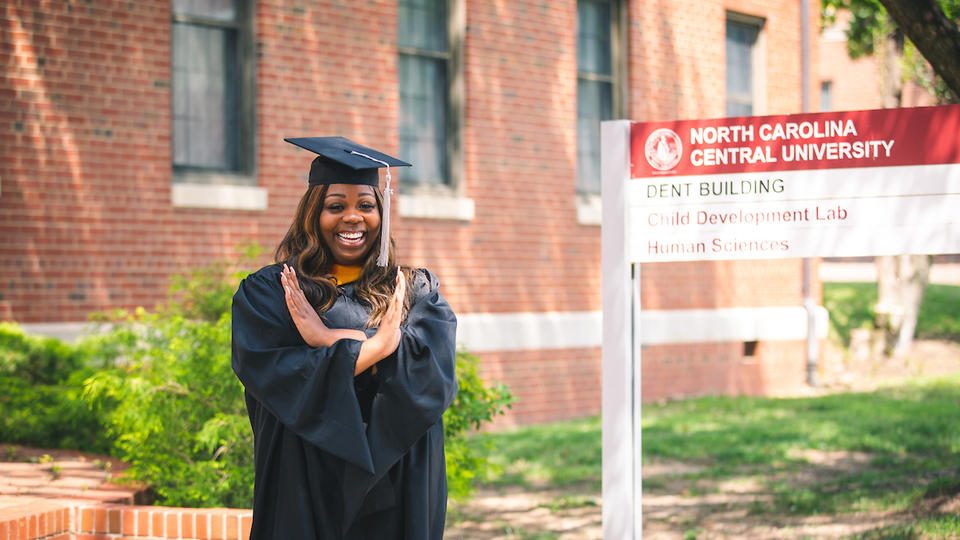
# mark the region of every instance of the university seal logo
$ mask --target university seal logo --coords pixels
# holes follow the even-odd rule
[[[674,168],[678,163],[682,154],[682,143],[680,137],[672,130],[665,128],[661,128],[656,130],[650,134],[645,143],[645,156],[649,164],[657,170],[664,171]]]

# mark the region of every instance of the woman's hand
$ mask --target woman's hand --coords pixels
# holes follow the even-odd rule
[[[406,279],[398,266],[395,290],[388,307],[381,321],[376,334],[362,344],[356,365],[355,374],[359,374],[394,352],[399,345],[401,334],[399,327],[402,319],[404,303],[406,295]]]
[[[307,344],[313,347],[329,346],[341,339],[354,339],[360,341],[366,340],[366,336],[362,331],[345,329],[330,329],[323,322],[315,310],[307,300],[299,284],[294,270],[285,264],[281,276],[281,281],[284,288],[286,304],[293,320],[301,336]]]

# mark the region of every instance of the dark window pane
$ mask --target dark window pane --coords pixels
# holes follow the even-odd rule
[[[753,52],[759,31],[758,27],[754,25],[728,20],[726,24],[726,115],[731,116],[748,115],[752,113],[753,93]]]
[[[180,23],[173,23],[173,162],[175,166],[236,170],[238,166],[238,82],[236,51],[236,31],[231,29],[213,28]]]
[[[399,56],[398,71],[400,94],[400,118],[399,125],[400,155],[414,164],[412,170],[400,172],[406,181],[421,184],[443,184],[449,179],[447,157],[447,60],[402,54]]]
[[[612,3],[608,0],[579,0],[577,6],[577,52],[578,72],[582,75],[578,78],[577,99],[577,188],[580,193],[600,193],[600,122],[613,118],[613,56],[611,36],[612,14]]]
[[[820,98],[820,111],[825,112],[833,111],[832,102],[832,82],[828,81],[824,81],[821,83]]]
[[[752,103],[740,103],[728,100],[726,104],[726,110],[725,112],[726,116],[749,116],[753,114]]]
[[[578,86],[577,153],[577,178],[578,192],[600,193],[600,125],[601,121],[612,119],[613,99],[613,84],[606,82],[578,79]]]
[[[577,38],[578,71],[607,75],[612,74],[612,54],[610,37],[611,23],[611,7],[608,1],[588,0],[578,1]]]
[[[173,11],[174,15],[183,15],[201,17],[222,21],[234,21],[237,17],[236,0],[173,0]]]
[[[447,23],[446,0],[400,0],[398,4],[398,46],[437,52],[446,52],[448,48],[447,37]]]

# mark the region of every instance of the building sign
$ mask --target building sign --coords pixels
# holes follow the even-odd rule
[[[876,255],[907,253],[952,253],[960,251],[960,141],[960,105],[953,106],[630,124],[630,178],[625,194],[628,200],[629,259],[634,262]]]
[[[641,410],[641,322],[640,274],[642,262],[874,255],[906,253],[960,253],[960,105],[938,107],[646,123],[611,121],[602,123],[602,254],[603,344],[602,355],[603,521],[604,539],[639,539],[642,533]]]

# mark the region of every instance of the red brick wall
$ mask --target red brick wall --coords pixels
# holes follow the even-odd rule
[[[715,395],[794,395],[804,390],[806,377],[805,344],[801,341],[759,341],[751,356],[746,356],[745,343],[735,342],[643,346],[641,352],[641,394],[644,402],[685,397]],[[493,379],[511,381],[511,390],[522,399],[513,404],[509,415],[495,419],[494,427],[499,428],[518,424],[546,422],[599,413],[601,400],[600,387],[600,349],[558,349],[556,350],[480,354],[486,374]]]
[[[643,265],[641,269],[642,286],[641,295],[642,308],[646,310],[673,309],[698,309],[716,307],[765,307],[802,304],[802,259],[784,259],[772,261],[715,261],[695,263],[653,263]],[[817,299],[821,297],[820,281],[816,279],[819,260],[812,260],[813,297]]]
[[[29,540],[41,538],[67,539],[70,531],[71,509],[63,504],[32,501],[30,505],[5,505],[0,512],[0,540]]]
[[[728,11],[762,19],[766,42],[765,78],[767,110],[757,114],[778,114],[801,112],[801,16],[798,2],[785,1],[735,0],[730,1],[662,0],[651,2],[630,2],[630,119],[645,121],[724,117],[725,87],[725,23]],[[819,32],[819,5],[813,1],[809,3],[811,60],[811,96],[816,99],[819,86],[817,78],[819,55],[816,45]]]
[[[233,247],[252,239],[271,249],[283,234],[304,187],[303,180],[310,158],[282,141],[283,136],[339,132],[358,140],[381,141],[386,151],[396,144],[396,98],[394,28],[377,17],[394,20],[392,2],[350,7],[337,3],[311,4],[310,9],[283,3],[258,2],[256,37],[261,61],[257,65],[258,184],[270,192],[267,212],[251,212],[172,208],[170,196],[170,9],[168,1],[78,3],[16,1],[2,7],[2,57],[6,76],[0,82],[0,183],[0,318],[29,322],[83,320],[91,312],[118,307],[152,306],[164,298],[169,274],[235,254]],[[369,77],[359,66],[378,65]]]
[[[24,506],[0,508],[0,540],[132,540],[146,538],[174,538],[190,540],[240,540],[249,538],[252,516],[251,510],[179,508],[101,504],[92,505],[67,501],[56,501],[48,503],[34,501]]]
[[[163,299],[170,274],[233,255],[233,246],[252,239],[271,250],[285,231],[301,193],[310,157],[282,141],[283,136],[340,134],[391,152],[397,149],[396,8],[392,0],[360,2],[262,0],[255,2],[257,182],[268,191],[269,209],[263,212],[172,208],[170,197],[170,2],[102,0],[97,3],[14,0],[0,7],[0,58],[5,76],[0,81],[0,318],[31,322],[78,321],[95,311],[153,305]],[[476,202],[476,218],[470,222],[399,218],[395,231],[405,263],[430,267],[441,278],[444,293],[458,312],[596,311],[600,309],[600,228],[576,222],[576,3],[538,1],[468,2],[464,60],[466,94],[464,135],[465,195]],[[723,116],[725,9],[766,18],[768,109],[770,113],[799,111],[799,14],[796,1],[629,1],[629,117],[638,120]],[[800,305],[800,261],[644,265],[643,309]],[[599,349],[483,354],[487,373],[510,384],[521,399],[513,414],[523,422],[599,412]],[[577,385],[543,376],[544,372],[584,377]]]
[[[744,343],[709,343],[690,345],[667,345],[644,347],[641,352],[642,366],[641,390],[643,402],[694,396],[717,395],[777,395],[796,394],[804,388],[805,372],[804,342],[758,342],[753,357],[744,357]]]
[[[599,228],[577,225],[575,204],[576,136],[576,79],[575,2],[546,2],[520,0],[508,2],[467,2],[467,28],[464,56],[466,99],[464,142],[467,196],[476,202],[476,219],[468,225],[434,220],[404,220],[399,228],[403,251],[413,262],[434,268],[444,281],[448,298],[462,312],[565,311],[599,309]]]
[[[497,420],[498,427],[521,423],[545,422],[600,413],[601,393],[600,350],[595,348],[583,349],[560,349],[545,351],[532,351],[480,354],[486,375],[497,380],[510,381],[511,391],[521,399],[512,405],[511,414]]]
[[[178,256],[170,247],[184,240],[174,238],[169,207],[169,14],[166,2],[110,2],[84,3],[14,1],[1,7],[3,48],[0,52],[5,75],[0,81],[0,270],[0,317],[22,321],[81,320],[91,311],[117,305],[153,304],[161,292],[166,275],[175,268]]]

